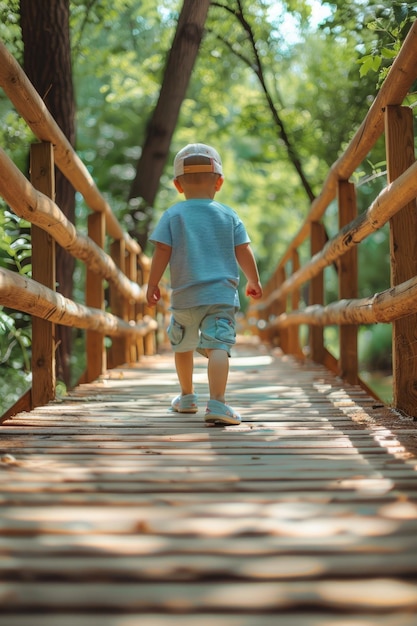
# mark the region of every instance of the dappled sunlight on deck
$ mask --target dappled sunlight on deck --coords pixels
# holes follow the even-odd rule
[[[416,560],[417,513],[414,426],[355,387],[347,386],[319,366],[264,352],[263,346],[238,345],[231,361],[229,399],[244,417],[241,426],[207,427],[203,419],[207,390],[206,360],[197,356],[195,382],[201,409],[194,415],[172,413],[169,402],[178,389],[171,354],[147,357],[136,366],[114,369],[98,382],[82,385],[67,396],[29,413],[20,413],[1,426],[0,531],[1,568],[9,583],[0,585],[0,600],[12,618],[21,611],[59,612],[89,612],[95,607],[124,613],[151,612],[153,621],[181,613],[181,624],[189,612],[201,623],[205,612],[227,613],[221,624],[245,624],[245,611],[257,616],[253,624],[262,624],[262,617],[284,611],[290,625],[294,612],[308,610],[308,620],[294,621],[294,625],[321,626],[320,612],[353,620],[363,612],[378,615],[378,624],[384,624],[384,610],[401,621],[386,624],[411,626],[400,613],[417,610]],[[359,619],[349,624],[371,626],[377,622]],[[124,624],[121,615],[113,625]]]

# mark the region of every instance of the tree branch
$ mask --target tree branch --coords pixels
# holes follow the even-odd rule
[[[244,31],[251,46],[252,53],[254,57],[254,62],[249,59],[234,48],[233,44],[218,35],[217,38],[232,51],[232,53],[252,69],[258,78],[265,96],[266,100],[276,126],[277,126],[280,138],[286,147],[287,153],[299,176],[310,202],[314,200],[315,196],[304,172],[299,158],[297,152],[290,139],[284,123],[275,105],[266,83],[265,76],[262,63],[257,49],[255,37],[251,26],[245,16],[243,6],[241,0],[236,0],[238,9],[236,10],[219,2],[212,2],[211,4],[229,12],[240,24]]]

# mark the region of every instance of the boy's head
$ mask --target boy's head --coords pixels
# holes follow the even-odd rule
[[[174,185],[180,193],[184,193],[187,199],[192,198],[213,198],[216,192],[221,188],[223,181],[221,158],[215,149],[205,144],[196,143],[188,145],[178,152],[174,160]]]
[[[178,152],[174,160],[174,178],[176,179],[181,176],[192,174],[208,173],[215,174],[222,176],[222,164],[221,159],[217,151],[210,146],[200,143],[194,143],[186,146]]]

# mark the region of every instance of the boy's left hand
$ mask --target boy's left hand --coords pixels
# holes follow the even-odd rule
[[[258,299],[262,297],[263,292],[261,284],[258,282],[248,282],[246,289],[246,295],[255,299]]]
[[[160,300],[161,296],[160,290],[158,285],[148,285],[146,297],[148,305],[151,306],[155,306],[159,300]]]

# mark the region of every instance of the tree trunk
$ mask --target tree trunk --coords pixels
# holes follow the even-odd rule
[[[132,236],[136,238],[142,247],[146,241],[149,223],[151,216],[150,209],[154,202],[158,190],[160,178],[167,158],[171,141],[176,125],[181,105],[187,89],[202,38],[204,26],[211,0],[184,0],[172,46],[168,57],[163,80],[158,101],[147,128],[147,132],[141,156],[138,162],[136,175],[131,188],[129,199],[139,198],[141,202],[132,209],[132,215],[136,223],[136,214],[140,212],[145,214],[145,218],[141,224],[137,224]]]
[[[58,0],[37,2],[33,0],[20,0],[20,10],[22,34],[24,45],[24,70],[45,103],[48,109],[72,145],[75,146],[75,106],[72,76],[69,19],[69,0]],[[70,385],[70,359],[72,340],[72,333],[70,327],[56,326],[57,356],[57,377]],[[68,298],[72,298],[73,284],[74,259],[64,250],[57,245],[57,263],[56,274],[58,291]],[[71,222],[75,223],[75,191],[59,170],[56,170],[56,202]]]

